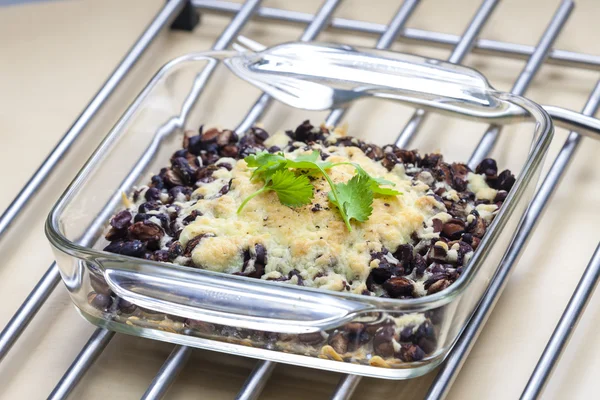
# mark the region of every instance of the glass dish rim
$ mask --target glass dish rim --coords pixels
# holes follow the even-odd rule
[[[554,132],[552,120],[548,114],[541,106],[527,98],[490,89],[491,94],[524,108],[532,118],[522,122],[535,121],[533,141],[525,161],[512,189],[495,219],[484,236],[464,272],[453,284],[438,293],[410,299],[399,299],[368,296],[353,293],[337,292],[308,287],[294,286],[284,283],[234,275],[148,260],[111,253],[81,245],[67,238],[60,229],[60,217],[85,180],[88,174],[95,168],[103,154],[110,150],[113,141],[123,134],[122,128],[135,113],[155,87],[164,78],[183,64],[200,61],[213,61],[221,63],[217,57],[232,51],[208,51],[189,53],[175,58],[167,62],[158,70],[121,115],[50,210],[45,225],[45,233],[52,246],[64,253],[97,265],[96,259],[109,259],[126,264],[144,264],[159,268],[173,268],[200,276],[207,274],[243,281],[250,285],[270,285],[283,286],[290,289],[320,293],[374,305],[382,309],[401,308],[411,312],[422,311],[450,303],[467,289],[486,259],[485,255],[499,234],[508,217],[506,216],[521,198],[526,187],[530,183],[533,172],[539,164],[543,162]]]

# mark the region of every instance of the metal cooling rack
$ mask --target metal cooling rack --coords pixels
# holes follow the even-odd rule
[[[575,6],[572,0],[565,0],[560,4],[536,46],[530,46],[476,38],[500,0],[484,0],[461,36],[404,27],[420,0],[405,0],[388,25],[333,17],[333,13],[342,0],[325,0],[316,15],[260,6],[261,0],[248,0],[243,4],[214,0],[169,0],[159,12],[89,104],[0,218],[0,238],[7,232],[10,226],[80,135],[84,129],[159,34],[168,28],[190,30],[197,24],[199,12],[215,12],[234,16],[211,49],[218,50],[227,48],[250,19],[255,18],[307,25],[299,40],[312,41],[323,29],[330,28],[379,36],[375,48],[388,49],[395,40],[409,41],[436,47],[453,48],[448,61],[459,64],[470,51],[487,55],[528,60],[512,89],[512,93],[523,94],[542,65],[546,63],[581,69],[600,71],[600,56],[553,49],[553,44]],[[445,397],[505,285],[517,259],[582,140],[578,133],[571,131],[536,194],[516,236],[487,292],[464,332],[441,367],[426,395],[426,399],[440,399]],[[522,394],[522,399],[535,399],[540,395],[591,295],[600,276],[600,248],[599,244]],[[0,334],[0,361],[5,356],[59,282],[60,278],[57,266],[53,263]],[[97,328],[50,395],[50,399],[65,399],[113,337],[115,333]],[[186,363],[192,351],[190,347],[176,346],[142,397],[146,399],[161,399]],[[237,396],[238,399],[257,399],[277,364],[259,360]],[[493,147],[501,131],[495,126],[489,126],[468,163],[475,166]],[[398,136],[397,144],[402,147],[409,145],[425,116],[425,111],[417,110]],[[272,100],[264,93],[256,102],[237,130],[243,130],[262,117]],[[350,398],[362,379],[358,376],[344,375],[331,397],[338,400]],[[600,80],[592,91],[582,112],[587,115],[594,115],[600,102]],[[346,110],[333,110],[327,119],[327,124],[337,124]]]

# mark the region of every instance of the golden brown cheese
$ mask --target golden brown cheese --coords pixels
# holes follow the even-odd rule
[[[404,174],[404,168],[396,168],[390,172],[379,163],[368,158],[359,148],[330,146],[325,149],[331,155],[327,161],[359,163],[370,175],[390,180],[396,184],[395,188],[404,194],[397,196],[375,197],[373,204],[373,213],[365,223],[352,221],[352,232],[348,231],[336,207],[330,204],[327,198],[329,187],[324,178],[319,176],[312,182],[315,188],[312,204],[296,208],[281,205],[276,194],[271,192],[260,195],[251,200],[238,215],[236,210],[245,198],[263,186],[261,181],[250,182],[251,170],[244,161],[227,160],[233,167],[232,171],[222,168],[214,173],[216,180],[197,189],[196,193],[204,197],[184,211],[185,216],[195,208],[203,214],[184,228],[179,239],[184,247],[191,238],[208,232],[216,236],[202,239],[191,254],[195,264],[207,269],[231,273],[240,271],[243,263],[242,252],[260,242],[267,250],[265,276],[286,275],[293,269],[299,270],[306,286],[314,286],[334,290],[344,290],[347,283],[352,291],[359,293],[365,289],[365,281],[372,267],[371,253],[379,251],[384,247],[393,251],[401,244],[408,243],[413,233],[423,231],[425,222],[429,222],[433,216],[439,213],[440,203],[426,194],[430,187],[423,182],[414,182]],[[333,167],[328,172],[334,182],[347,182],[356,172],[351,165]],[[290,159],[311,151],[298,149],[285,155]],[[224,195],[220,195],[219,190],[231,181],[231,189]],[[275,135],[270,141],[277,143],[279,137]],[[318,203],[321,210],[312,211]]]

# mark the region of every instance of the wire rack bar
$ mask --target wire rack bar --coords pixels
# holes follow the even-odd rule
[[[94,117],[162,30],[171,24],[185,5],[186,0],[173,0],[166,3],[129,51],[71,127],[58,143],[0,218],[0,238],[6,231],[10,225],[24,208],[33,195],[42,185]],[[0,361],[4,358],[15,342],[43,304],[61,279],[55,262],[49,268],[31,292],[0,334]]]
[[[467,53],[472,46],[478,34],[489,19],[498,2],[485,0],[481,5],[470,22],[465,32],[465,36],[459,41],[451,56],[452,62],[459,62]],[[362,377],[350,375],[342,375],[332,397],[339,400],[344,399],[348,399],[352,396]],[[417,110],[402,132],[397,142],[399,142],[401,137],[407,132],[409,137],[412,137],[418,130],[422,121],[422,117],[426,114],[423,110]],[[328,119],[332,117],[337,110],[334,110]],[[405,130],[410,126],[412,126],[410,131]],[[331,125],[335,125],[336,120],[331,123]]]
[[[254,400],[258,399],[264,388],[276,365],[276,362],[261,360],[256,365],[245,382],[241,389],[236,396],[236,400]]]
[[[62,400],[67,398],[70,393],[86,372],[102,352],[114,335],[114,332],[99,328],[97,328],[69,368],[65,374],[60,380],[47,399],[52,400]]]
[[[464,58],[472,48],[476,38],[498,4],[498,1],[484,1],[469,24],[462,37],[459,41],[447,60],[452,63],[461,63]],[[422,109],[417,109],[403,129],[396,141],[396,145],[401,148],[407,148],[416,132],[420,127],[427,115],[426,111]]]
[[[384,32],[376,44],[376,49],[385,49],[390,47],[396,37],[402,29],[418,5],[421,0],[405,0],[396,13],[389,25],[387,30]],[[266,384],[266,380],[260,385],[252,386],[244,386],[238,395],[238,398],[256,399]],[[347,110],[347,108],[339,108],[331,111],[329,115],[326,119],[326,123],[333,126],[338,124]],[[262,378],[254,375],[261,373],[260,362],[259,365],[252,372],[246,382],[254,382]],[[354,381],[354,388],[358,385],[361,377],[342,376],[342,381],[346,379]],[[275,367],[276,363],[270,363],[269,367],[272,369]],[[340,387],[346,388],[348,386],[344,385]]]
[[[535,50],[535,47],[531,46],[485,39],[477,39],[472,52],[480,54],[528,60]],[[550,52],[547,62],[549,64],[595,70],[600,70],[600,56],[556,49]],[[462,38],[456,35],[410,28],[407,28],[399,38],[427,45],[445,48],[454,48]],[[262,7],[257,10],[257,17],[280,22],[289,22],[307,24],[314,18],[312,14],[267,7]],[[331,20],[330,26],[337,29],[379,35],[385,32],[386,26],[382,24],[341,18],[335,18]],[[236,3],[217,0],[191,0],[194,6],[202,10],[229,14],[237,12],[240,6]]]
[[[320,11],[315,15],[259,6],[260,0],[249,0],[243,4],[211,0],[191,0],[194,6],[204,10],[237,14],[212,48],[218,51],[228,47],[239,31],[253,15],[272,20],[309,24],[300,40],[312,40],[325,27],[382,35],[376,48],[388,48],[398,35],[407,40],[443,47],[456,47],[450,58],[450,62],[459,62],[470,49],[478,53],[529,60],[513,88],[513,92],[520,93],[524,92],[543,62],[586,69],[600,70],[600,56],[550,49],[573,7],[573,1],[563,1],[537,47],[475,38],[497,3],[493,0],[485,0],[463,37],[454,35],[403,27],[419,0],[406,0],[389,25],[330,17],[341,0],[326,0]],[[520,229],[497,274],[466,330],[444,364],[430,389],[427,398],[443,399],[506,283],[508,275],[580,142],[581,136],[572,131],[535,197],[523,221]],[[58,163],[163,28],[172,22],[184,6],[186,0],[171,0],[161,10],[103,86],[0,218],[0,238]],[[585,306],[600,275],[600,245],[596,251],[539,362],[523,395],[531,389],[541,391]],[[0,335],[0,361],[4,357],[61,278],[54,262]],[[66,398],[113,337],[113,332],[99,328],[94,333],[50,395],[51,400]],[[177,345],[142,398],[157,399],[164,395],[191,353],[191,348]],[[276,364],[269,361],[259,361],[238,395],[240,399],[257,399]],[[334,399],[350,398],[360,381],[360,376],[344,375],[333,395]],[[255,104],[242,124],[255,122],[267,109],[270,99],[264,94]],[[600,101],[600,82],[594,90],[584,110],[589,116],[594,113]],[[482,139],[478,155],[487,154],[494,144]],[[342,118],[345,110],[334,110],[328,119],[337,122]],[[500,131],[489,130],[485,136],[496,137]],[[212,70],[205,75],[205,83]]]
[[[314,20],[308,25],[300,38],[301,41],[309,41],[314,39],[326,26],[334,11],[340,4],[341,0],[326,0],[317,13]],[[275,362],[268,365],[261,365],[260,362],[250,375],[239,394],[240,398],[257,398],[262,390],[270,373],[275,366]],[[244,132],[252,126],[264,113],[270,104],[272,99],[267,94],[262,94],[252,107],[240,125],[236,129],[237,132]],[[173,381],[176,375],[185,365],[187,358],[178,360],[172,363],[171,368],[161,368],[155,380],[157,382],[156,386],[160,393],[166,393],[166,389],[162,390],[161,383],[169,383]],[[261,379],[266,380],[260,384]]]
[[[83,348],[76,360],[63,377],[53,392],[54,393],[64,394],[64,397],[55,397],[58,399],[66,397],[73,389],[83,375],[106,346],[114,334],[107,330],[98,328],[94,333],[90,339]],[[262,0],[247,0],[244,4],[240,11],[217,40],[213,46],[213,50],[222,50],[228,47],[239,32],[250,18]],[[160,393],[163,389],[165,393],[167,389],[164,385],[170,384],[175,377],[177,372],[185,365],[186,357],[175,357],[168,365],[163,367],[153,382],[152,393]],[[203,87],[215,68],[209,66],[197,77],[202,86],[195,88],[195,95],[199,95]],[[103,336],[102,347],[99,346],[97,337]],[[72,379],[74,375],[78,379]]]
[[[538,43],[534,52],[517,79],[511,90],[512,94],[523,95],[532,81],[535,75],[546,59],[553,44],[558,35],[564,26],[574,7],[574,2],[570,0],[563,0],[559,6],[550,23]],[[501,128],[497,125],[491,125],[484,134],[467,164],[473,168],[479,164],[491,151],[497,142]]]
[[[336,387],[332,396],[331,395],[331,400],[339,400],[350,399],[354,393],[363,377],[355,375],[343,375],[339,381]]]
[[[390,48],[401,31],[403,30],[406,23],[421,0],[405,0],[402,4],[386,29],[377,42],[375,48],[381,50]],[[339,123],[347,111],[348,107],[340,108],[332,110],[326,119],[325,123],[329,126],[334,126]]]
[[[597,284],[600,271],[600,244],[597,248],[563,314],[523,392],[521,399],[534,399],[540,396],[546,383],[558,361],[567,343]],[[572,159],[575,152],[580,144],[582,137],[575,132],[571,132],[554,162],[547,176],[546,181],[551,180],[558,184],[566,168]],[[600,82],[599,80],[583,111],[585,115],[594,116],[600,102]],[[545,196],[549,198],[551,191]]]
[[[314,17],[301,36],[299,40],[304,42],[314,40],[321,31],[327,26],[332,14],[339,5],[341,0],[326,0],[320,9]],[[272,102],[272,98],[264,92],[257,100],[245,117],[235,130],[238,134],[242,134],[252,127],[252,125],[262,117]]]
[[[71,127],[65,134],[4,212],[0,217],[0,237],[4,234],[31,199],[48,178],[48,177],[68,152],[73,144],[89,123],[144,53],[160,32],[175,19],[185,4],[187,0],[171,0],[165,5],[146,29],[111,75],[77,119]]]
[[[155,400],[160,399],[165,395],[169,388],[175,380],[181,370],[180,366],[185,365],[193,350],[189,347],[183,346],[176,346],[171,353],[151,383],[147,390],[141,398],[143,400]]]
[[[531,376],[521,396],[521,400],[534,400],[540,397],[544,389],[547,382],[560,358],[588,303],[598,283],[600,276],[600,245],[599,243],[582,277],[550,339]]]
[[[534,197],[522,221],[519,229],[497,272],[481,302],[464,331],[461,335],[444,363],[430,388],[427,399],[439,399],[444,397],[448,392],[451,386],[483,327],[495,304],[506,284],[509,276],[519,256],[559,183],[575,152],[580,143],[581,136],[574,132],[571,132]],[[597,109],[600,102],[600,81],[592,92],[584,110],[589,115],[593,115]]]

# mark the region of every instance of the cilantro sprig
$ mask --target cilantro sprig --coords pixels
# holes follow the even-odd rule
[[[317,172],[321,173],[328,183],[331,189],[327,196],[330,202],[336,206],[349,231],[352,230],[350,223],[351,218],[364,223],[373,211],[372,205],[374,196],[394,196],[402,193],[382,185],[395,186],[393,182],[381,178],[371,177],[359,164],[348,162],[334,164],[328,161],[321,161],[319,152],[315,150],[312,153],[298,156],[294,160],[286,158],[283,153],[272,154],[267,152],[261,152],[248,156],[244,159],[249,167],[255,168],[251,177],[253,181],[260,180],[264,181],[264,186],[245,199],[237,210],[238,214],[251,199],[262,193],[272,191],[276,193],[281,203],[287,206],[294,207],[309,204],[314,196],[313,188],[306,174]],[[334,183],[326,170],[339,165],[352,165],[358,172],[347,183]]]

